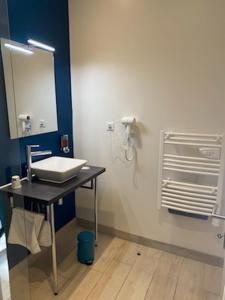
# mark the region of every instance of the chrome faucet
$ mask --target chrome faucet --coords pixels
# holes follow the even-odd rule
[[[41,151],[32,151],[32,148],[38,148],[41,146],[37,145],[28,145],[26,146],[26,150],[27,168],[27,178],[29,182],[32,182],[32,167],[31,169],[32,161],[32,157],[36,156],[40,156],[51,155],[52,153],[52,151],[51,150]]]

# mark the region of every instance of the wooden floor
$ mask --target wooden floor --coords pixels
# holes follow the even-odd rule
[[[32,300],[85,300],[111,300],[115,299],[120,300],[147,300],[151,299],[158,300],[217,300],[221,299],[219,295],[220,289],[220,281],[222,277],[222,269],[217,267],[181,257],[120,239],[101,234],[99,240],[99,245],[96,249],[96,262],[91,266],[87,266],[80,264],[76,261],[76,254],[73,248],[68,249],[66,242],[62,243],[58,239],[59,273],[59,278],[60,292],[58,296],[52,295],[50,272],[49,268],[50,258],[50,252],[48,251],[42,255],[35,261],[29,263],[29,281],[30,295]]]

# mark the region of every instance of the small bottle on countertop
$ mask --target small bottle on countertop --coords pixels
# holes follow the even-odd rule
[[[12,189],[17,189],[21,188],[21,181],[19,176],[17,175],[13,176],[12,175],[12,179],[11,183],[12,181],[12,187],[11,185]]]

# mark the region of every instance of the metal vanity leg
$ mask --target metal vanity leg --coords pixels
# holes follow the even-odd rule
[[[58,293],[58,276],[57,263],[56,246],[55,230],[54,215],[54,204],[51,204],[50,207],[48,205],[47,208],[48,216],[50,216],[51,231],[52,239],[52,262],[53,280],[53,290],[55,295],[59,294]]]
[[[98,207],[97,190],[97,178],[95,178],[94,181],[94,215],[95,231],[95,244],[97,247],[98,239]]]

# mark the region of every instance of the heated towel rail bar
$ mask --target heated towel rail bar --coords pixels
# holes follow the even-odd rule
[[[223,135],[219,134],[178,133],[176,132],[161,131],[160,138],[160,152],[158,194],[158,208],[162,207],[188,213],[195,214],[217,218],[221,218],[220,212],[221,208],[224,173],[225,140]]]

